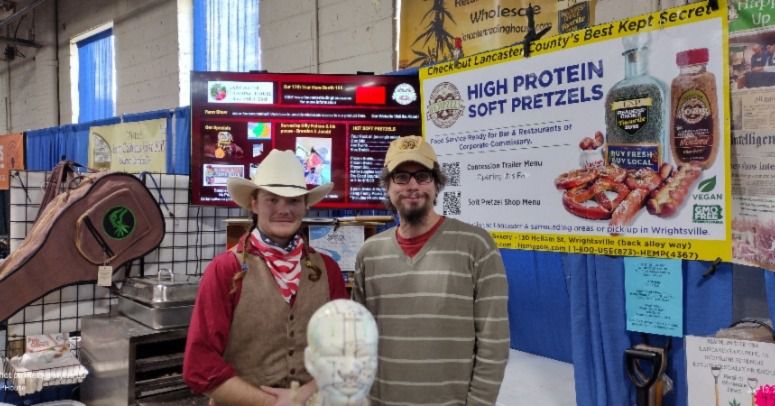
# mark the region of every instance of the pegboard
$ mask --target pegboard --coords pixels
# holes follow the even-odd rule
[[[194,206],[189,205],[189,177],[185,175],[147,174],[137,176],[142,179],[159,205],[164,217],[166,232],[160,246],[140,260],[134,260],[128,270],[128,276],[155,275],[161,269],[167,268],[178,274],[201,276],[211,258],[225,249],[226,233],[225,219],[246,217],[247,213],[238,208]],[[4,321],[0,321],[0,357],[14,355],[27,335],[61,332],[76,334],[80,331],[81,316],[109,313],[118,300],[109,289],[89,283],[58,289],[37,300]],[[10,244],[11,252],[21,244],[35,220],[49,173],[22,171],[11,175],[10,206]],[[114,274],[114,282],[120,284],[127,269],[119,269]]]

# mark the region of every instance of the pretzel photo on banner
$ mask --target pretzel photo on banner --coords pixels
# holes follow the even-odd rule
[[[696,165],[681,165],[675,170],[671,164],[663,163],[657,172],[650,168],[626,169],[611,164],[596,168],[576,169],[560,174],[555,180],[555,186],[562,191],[562,204],[568,212],[578,217],[591,220],[610,220],[610,225],[619,228],[629,225],[645,205],[650,214],[665,218],[677,214],[690,190],[699,179],[703,169]]]

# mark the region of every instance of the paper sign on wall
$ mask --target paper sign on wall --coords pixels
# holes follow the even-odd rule
[[[354,271],[356,254],[364,243],[364,226],[344,226],[336,228],[332,225],[311,225],[309,228],[309,234],[310,246],[332,257],[339,265],[342,271]]]
[[[89,134],[88,164],[90,168],[116,170],[132,173],[147,171],[166,173],[166,119],[156,119],[137,122],[91,127]]]
[[[625,275],[627,330],[678,337],[683,337],[683,297],[681,260],[674,260],[624,257]]]
[[[706,337],[687,336],[685,340],[686,350],[686,378],[688,389],[688,406],[724,405],[770,405],[771,403],[756,402],[755,399],[763,397],[763,392],[767,390],[764,385],[775,385],[775,344],[752,341]]]

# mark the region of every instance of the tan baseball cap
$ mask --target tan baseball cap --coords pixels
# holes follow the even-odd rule
[[[399,137],[390,143],[385,159],[385,166],[390,172],[394,171],[396,167],[406,162],[416,162],[424,166],[429,169],[433,169],[435,163],[437,163],[437,157],[432,147],[419,136],[409,136]]]

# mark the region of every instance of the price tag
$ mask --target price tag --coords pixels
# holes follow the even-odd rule
[[[110,287],[112,283],[112,276],[113,270],[112,266],[98,266],[98,271],[97,286]]]

